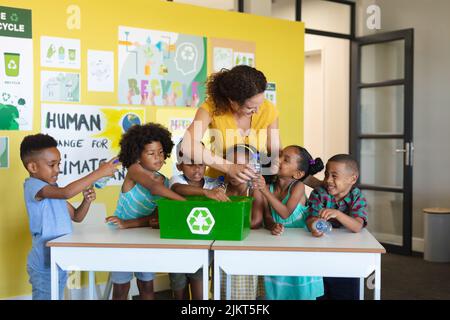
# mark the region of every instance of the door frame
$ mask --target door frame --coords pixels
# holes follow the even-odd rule
[[[414,72],[414,29],[406,29],[391,32],[379,33],[367,36],[355,38],[352,42],[351,46],[350,97],[350,153],[355,156],[360,164],[360,140],[366,138],[404,139],[405,143],[405,147],[411,147],[405,155],[403,178],[403,188],[392,188],[362,185],[359,186],[363,189],[377,191],[398,192],[403,194],[403,245],[400,246],[384,243],[383,244],[389,252],[407,255],[412,255],[412,232],[413,170],[413,88],[414,80],[413,76]],[[404,85],[404,133],[399,135],[395,134],[391,135],[361,135],[360,90],[366,88],[386,87],[394,85]],[[392,80],[368,84],[361,83],[361,47],[370,44],[378,44],[397,40],[404,40],[405,57],[404,78],[400,80]]]

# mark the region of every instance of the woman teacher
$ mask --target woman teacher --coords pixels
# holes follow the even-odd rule
[[[209,167],[207,176],[216,177],[225,173],[231,177],[241,182],[249,181],[255,177],[255,173],[250,165],[242,164],[234,164],[231,159],[223,159],[227,149],[237,144],[246,144],[254,146],[259,151],[278,158],[281,146],[278,123],[278,111],[273,104],[264,98],[264,94],[267,85],[267,81],[263,73],[254,68],[241,65],[229,70],[224,69],[210,76],[207,83],[207,98],[197,111],[193,122],[187,130],[183,139],[182,148],[184,153],[191,154],[191,158],[197,163],[204,163]],[[200,142],[208,128],[211,139],[211,150],[206,149]]]

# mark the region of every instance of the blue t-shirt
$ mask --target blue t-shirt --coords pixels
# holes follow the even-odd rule
[[[49,184],[42,180],[31,177],[25,180],[24,185],[24,194],[27,211],[29,218],[30,230],[32,237],[32,247],[27,260],[28,266],[37,271],[49,271],[50,267],[50,248],[46,247],[46,243],[54,239],[72,232],[72,223],[66,200],[62,199],[52,199],[46,198],[39,201],[35,198],[40,190]]]

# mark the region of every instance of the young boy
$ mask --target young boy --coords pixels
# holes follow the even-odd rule
[[[325,186],[316,188],[311,194],[309,200],[309,211],[308,226],[311,231],[313,236],[320,237],[324,234],[312,228],[312,223],[319,218],[327,220],[331,223],[334,228],[338,228],[342,226],[355,233],[360,232],[367,224],[367,202],[360,189],[354,186],[358,180],[359,174],[358,164],[350,155],[344,154],[339,154],[330,158],[326,166],[325,177],[324,182]],[[324,278],[325,295],[322,299],[343,300],[359,300],[359,279],[351,278]]]
[[[20,156],[24,166],[31,176],[24,181],[24,194],[32,238],[32,247],[27,260],[27,269],[32,287],[32,300],[51,300],[50,263],[50,249],[45,246],[47,242],[72,232],[72,225],[70,221],[81,222],[87,214],[90,204],[96,197],[95,192],[90,186],[97,180],[103,177],[113,175],[118,164],[113,164],[114,159],[108,162],[101,164],[99,168],[85,177],[71,183],[62,189],[56,183],[59,172],[59,166],[61,159],[56,140],[49,135],[37,134],[25,137],[20,146]],[[80,206],[76,209],[65,200],[75,196],[83,191],[84,199]],[[62,299],[67,276],[66,272],[60,272],[59,287],[60,299]]]
[[[204,164],[194,164],[191,159],[181,151],[181,140],[176,147],[177,161],[177,169],[184,174],[171,177],[169,184],[170,188],[175,192],[183,196],[196,195],[205,196],[211,199],[222,201],[230,201],[225,192],[220,186],[218,179],[209,178],[204,176],[206,167]],[[169,274],[172,289],[174,293],[174,298],[178,300],[188,299],[187,290],[189,284],[190,284],[193,300],[201,300],[203,297],[203,291],[202,284],[203,270],[199,269],[196,273],[192,274],[174,273]]]

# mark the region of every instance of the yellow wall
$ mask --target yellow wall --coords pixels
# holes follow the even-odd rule
[[[277,104],[280,111],[280,126],[283,145],[303,143],[303,81],[304,25],[300,23],[178,4],[157,0],[135,0],[121,1],[99,0],[3,0],[1,6],[31,9],[33,22],[34,72],[34,132],[12,132],[0,131],[0,136],[10,136],[10,169],[0,171],[0,264],[0,298],[27,295],[31,292],[26,271],[26,257],[31,245],[28,223],[23,197],[23,182],[27,175],[20,161],[19,154],[19,146],[23,136],[40,131],[40,39],[41,35],[81,39],[81,76],[81,104],[117,106],[117,93],[99,93],[87,92],[86,61],[88,49],[114,51],[117,61],[118,37],[118,25],[176,32],[197,35],[251,41],[256,42],[256,67],[264,72],[269,81],[277,83]],[[71,4],[79,5],[81,9],[81,30],[71,30],[66,28],[67,8]],[[118,194],[118,187],[112,187],[98,192],[97,201],[107,204],[108,213],[114,210]],[[156,108],[148,108],[147,113],[147,121],[155,121]],[[115,68],[117,81],[117,62]],[[79,202],[80,196],[73,200]]]

